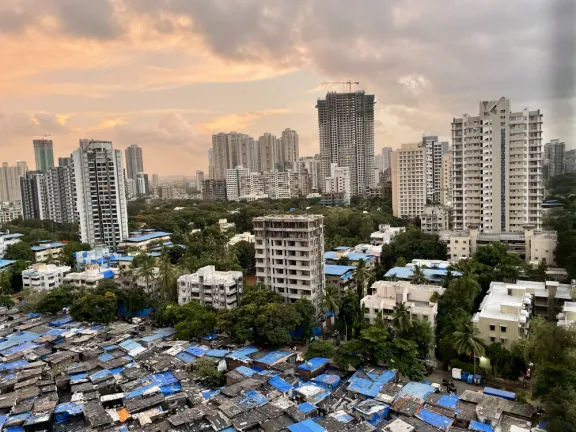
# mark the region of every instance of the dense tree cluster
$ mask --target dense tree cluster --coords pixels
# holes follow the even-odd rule
[[[23,234],[22,241],[28,243],[36,243],[43,240],[60,241],[64,240],[69,241],[80,241],[78,224],[60,224],[47,220],[26,220],[18,219],[6,224],[2,225],[2,231],[6,232]]]
[[[398,234],[391,243],[382,247],[381,260],[382,268],[386,271],[393,267],[396,262],[401,259],[405,262],[410,262],[414,259],[436,259],[445,260],[447,257],[447,249],[446,245],[439,241],[438,236],[424,233],[420,229],[411,228],[404,233]]]

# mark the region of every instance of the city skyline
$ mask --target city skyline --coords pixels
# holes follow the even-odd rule
[[[197,169],[208,170],[207,148],[214,133],[235,131],[257,138],[267,131],[276,135],[288,127],[299,132],[301,157],[319,153],[315,101],[329,90],[347,92],[348,85],[319,85],[324,81],[360,81],[353,89],[376,95],[375,124],[375,148],[399,147],[401,143],[418,141],[425,132],[449,140],[451,119],[470,109],[470,101],[491,100],[505,95],[519,106],[539,106],[546,114],[543,140],[561,139],[569,150],[575,146],[574,103],[574,28],[569,25],[574,12],[568,0],[499,3],[494,0],[470,4],[464,13],[448,4],[362,1],[351,11],[344,4],[278,1],[264,6],[259,2],[221,4],[217,2],[160,2],[152,8],[139,2],[94,0],[82,8],[68,7],[56,0],[7,3],[0,8],[0,50],[3,66],[0,73],[0,132],[4,160],[34,160],[30,142],[49,134],[55,145],[55,156],[69,156],[81,137],[112,141],[118,150],[137,143],[147,153],[147,173],[192,176]],[[491,26],[476,25],[490,17]],[[435,21],[435,31],[424,24]],[[499,64],[498,73],[492,73],[493,64]]]

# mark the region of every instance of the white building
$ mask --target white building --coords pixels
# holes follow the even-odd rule
[[[361,302],[364,306],[364,315],[372,325],[380,311],[384,320],[391,322],[394,308],[397,303],[404,303],[411,316],[430,322],[433,329],[438,309],[437,303],[429,301],[434,293],[443,294],[444,288],[434,285],[430,285],[420,284],[416,285],[412,284],[408,281],[399,281],[395,282],[385,281],[376,281],[371,288],[375,294],[364,297]]]
[[[151,244],[167,242],[171,240],[171,233],[149,230],[147,231],[137,232],[131,233],[130,237],[123,239],[118,245],[117,249],[125,251],[131,250],[134,251],[144,251],[148,250]]]
[[[395,236],[406,231],[406,227],[392,227],[387,224],[380,224],[378,231],[372,233],[370,237],[370,241],[371,245],[379,246],[385,244],[389,244],[393,240]]]
[[[565,302],[560,313],[557,315],[558,321],[557,326],[565,328],[569,328],[573,325],[576,320],[576,302]]]
[[[452,154],[450,152],[443,155],[442,160],[442,168],[440,178],[440,203],[445,206],[450,207],[452,206],[452,187],[453,189],[452,180]]]
[[[564,173],[565,171],[564,161],[565,143],[557,139],[554,139],[544,145],[544,179],[546,180]]]
[[[473,224],[479,226],[481,231],[496,233],[522,231],[525,224],[532,224],[539,230],[542,226],[542,215],[541,202],[543,198],[542,167],[542,115],[539,110],[531,111],[527,108],[517,112],[511,112],[509,100],[503,97],[496,101],[483,101],[479,103],[479,114],[475,116],[465,115],[461,118],[454,119],[452,123],[453,187],[453,227],[458,230],[464,229]]]
[[[375,185],[374,172],[374,112],[375,96],[366,94],[362,91],[345,93],[328,92],[325,99],[318,99],[317,103],[321,162],[322,166],[322,174],[324,178],[329,177],[332,163],[336,163],[340,167],[348,167],[350,171],[351,195],[364,195],[367,190]]]
[[[228,201],[239,201],[241,194],[241,188],[240,177],[249,175],[249,169],[238,165],[238,167],[226,170],[226,195]]]
[[[297,132],[291,129],[287,128],[282,133],[280,140],[280,162],[282,170],[289,170],[297,173],[299,169],[299,138]]]
[[[234,229],[235,227],[235,223],[231,222],[228,222],[227,219],[219,219],[219,223],[218,221],[220,231],[223,232],[225,232],[229,230],[230,229]]]
[[[25,161],[17,161],[16,166],[9,166],[7,162],[3,162],[0,168],[0,202],[17,201],[21,201],[20,186],[20,177],[24,176],[28,170],[27,165]]]
[[[196,173],[196,190],[201,193],[202,191],[202,187],[204,179],[204,172],[201,170],[197,170]]]
[[[115,268],[102,268],[97,264],[86,264],[83,272],[75,272],[69,273],[64,277],[63,282],[74,287],[96,287],[99,281],[105,279],[113,279],[117,278],[119,270]]]
[[[413,143],[411,144],[402,144],[401,148],[393,152],[392,159],[392,192],[393,212],[394,216],[404,218],[411,218],[420,217],[427,202],[427,168],[426,147],[421,143]]]
[[[72,154],[75,174],[77,197],[77,205],[79,216],[81,241],[92,245],[103,244],[108,246],[115,250],[122,239],[128,237],[128,221],[122,161],[122,154],[120,150],[114,150],[111,142],[81,139],[79,148]]]
[[[344,203],[349,203],[351,198],[350,171],[349,167],[338,167],[336,163],[332,163],[330,167],[330,176],[325,179],[325,187],[323,193],[326,194],[342,193]]]
[[[282,295],[289,302],[294,302],[303,297],[308,298],[318,309],[324,292],[325,281],[324,274],[324,246],[323,215],[271,215],[253,219],[254,231],[256,242],[256,274],[258,282],[265,284],[267,288]]]
[[[28,288],[40,291],[47,291],[59,287],[63,282],[66,275],[71,271],[71,267],[67,266],[59,266],[51,264],[37,263],[22,272],[22,281],[24,289]]]
[[[228,246],[233,246],[240,242],[244,241],[251,244],[255,243],[255,235],[254,235],[249,232],[243,232],[245,233],[237,234],[230,239],[228,243]]]
[[[20,237],[23,237],[23,234],[17,233],[12,234],[0,232],[0,258],[3,258],[7,248],[13,244],[20,242]]]
[[[450,212],[448,208],[440,204],[429,204],[424,206],[423,212],[421,218],[421,230],[426,233],[431,234],[436,234],[444,230],[448,230],[450,226],[449,224],[450,220]]]
[[[254,172],[250,172],[250,173],[242,175],[239,180],[240,184],[240,195],[241,199],[245,199],[245,197],[252,196],[265,196],[264,177],[261,173]]]
[[[20,201],[13,201],[11,202],[4,202],[0,203],[0,224],[5,224],[17,219],[22,219],[22,207]]]
[[[66,244],[59,242],[52,242],[48,241],[46,242],[42,242],[37,245],[31,247],[31,248],[35,255],[35,260],[38,264],[38,262],[45,262],[49,260],[54,260],[58,261]]]
[[[299,180],[298,173],[294,173],[290,171],[281,171],[283,172],[274,171],[272,172],[266,172],[263,174],[264,180],[264,193],[271,199],[287,199],[299,196]]]
[[[317,156],[308,156],[300,158],[300,167],[299,171],[301,175],[307,174],[306,178],[309,179],[309,191],[319,192],[323,186],[323,178],[320,158]]]
[[[229,272],[216,271],[214,266],[208,266],[198,269],[197,273],[183,275],[179,277],[177,282],[178,292],[178,302],[181,306],[194,300],[199,302],[203,306],[209,306],[219,309],[233,309],[239,305],[243,291],[243,273],[239,271],[227,271]]]
[[[440,202],[441,183],[442,159],[444,154],[448,152],[448,142],[440,142],[437,136],[423,136],[422,143],[425,148],[426,160],[426,184],[427,202],[438,203]]]

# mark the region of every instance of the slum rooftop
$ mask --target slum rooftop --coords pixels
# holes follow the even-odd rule
[[[108,326],[80,323],[65,315],[53,316],[20,313],[15,309],[0,308],[0,430],[21,431],[51,430],[56,431],[230,431],[299,432],[348,431],[368,432],[376,429],[391,432],[458,430],[494,431],[490,425],[481,424],[487,420],[505,431],[530,428],[534,418],[533,407],[505,399],[511,397],[508,392],[485,394],[467,391],[461,396],[437,392],[435,387],[426,382],[400,383],[396,370],[373,367],[359,370],[350,376],[334,368],[329,358],[316,358],[301,362],[297,360],[298,353],[290,349],[268,350],[255,346],[237,346],[225,338],[212,335],[197,343],[175,340],[174,328],[154,328],[146,324],[143,330],[133,323],[117,322]],[[210,358],[225,375],[226,383],[221,387],[213,389],[194,377],[193,368],[199,358]]]

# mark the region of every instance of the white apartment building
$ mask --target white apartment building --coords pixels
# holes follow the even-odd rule
[[[427,170],[426,147],[421,143],[412,143],[410,144],[402,144],[401,148],[393,152],[392,159],[392,190],[393,212],[394,216],[404,218],[412,218],[421,216],[427,201]]]
[[[59,158],[58,162],[59,166],[48,169],[46,173],[46,185],[48,212],[48,218],[55,222],[65,224],[78,223],[78,215],[76,199],[77,189],[76,191],[75,174],[72,158]]]
[[[325,178],[325,187],[323,193],[326,194],[343,193],[343,203],[350,203],[351,194],[350,175],[350,169],[347,167],[338,167],[337,164],[333,163],[330,168],[330,177]]]
[[[324,178],[329,177],[332,163],[336,163],[339,167],[348,167],[350,171],[351,195],[364,195],[368,189],[375,185],[374,172],[374,112],[375,96],[366,94],[362,91],[344,93],[329,92],[324,99],[318,99],[317,103],[320,147],[320,155],[322,167],[322,174]]]
[[[543,198],[542,167],[542,115],[539,110],[531,111],[527,108],[517,112],[511,112],[509,100],[503,97],[496,101],[483,101],[479,103],[479,113],[476,117],[466,114],[461,118],[455,118],[452,123],[453,187],[453,224],[455,229],[462,230],[473,224],[479,226],[482,231],[496,233],[522,231],[525,224],[535,225],[536,229],[542,229],[542,215],[541,202]]]
[[[440,204],[428,204],[424,206],[421,218],[421,230],[426,233],[432,234],[436,234],[442,231],[449,229],[450,215],[450,209]]]
[[[3,258],[7,248],[13,244],[20,242],[20,237],[23,237],[23,234],[17,233],[12,234],[1,232],[0,233],[0,258]]]
[[[9,166],[7,162],[3,162],[0,168],[0,202],[17,201],[21,201],[20,186],[20,178],[25,175],[28,170],[27,163],[24,161],[17,161],[16,166]]]
[[[255,243],[255,235],[254,235],[249,232],[245,232],[243,233],[234,235],[229,241],[228,244],[229,247],[233,246],[243,241],[253,244]]]
[[[239,166],[238,167],[226,170],[226,196],[228,201],[240,201],[241,191],[240,177],[249,175],[249,169]]]
[[[395,236],[406,231],[406,227],[392,227],[387,224],[379,224],[379,230],[374,232],[370,236],[370,241],[371,245],[378,246],[388,244],[393,240]]]
[[[282,295],[289,302],[294,302],[303,297],[307,298],[320,310],[325,285],[324,266],[324,244],[323,215],[271,215],[263,217],[253,218],[254,231],[256,242],[256,274],[258,282],[265,284],[267,288]]]
[[[323,186],[323,180],[321,160],[316,156],[309,156],[300,158],[300,167],[299,171],[302,175],[305,173],[309,175],[310,182],[309,189],[312,191],[317,192],[321,190]]]
[[[281,171],[283,172],[274,171],[272,172],[266,172],[263,174],[264,180],[264,193],[271,199],[287,199],[299,196],[299,178],[298,173],[294,173],[290,171]]]
[[[557,315],[558,320],[557,325],[564,328],[569,328],[573,325],[576,320],[576,302],[565,302],[560,313]]]
[[[22,272],[22,281],[24,289],[28,288],[40,291],[47,291],[59,287],[63,282],[65,277],[71,270],[71,266],[59,266],[51,264],[37,263]]]
[[[52,242],[48,241],[46,242],[42,242],[37,245],[31,247],[31,248],[35,255],[35,260],[38,264],[38,262],[45,262],[50,260],[54,260],[58,261],[66,244],[59,242]]]
[[[297,132],[291,129],[287,128],[282,133],[280,140],[280,160],[282,170],[289,170],[297,173],[299,169],[299,138]]]
[[[201,193],[202,191],[202,187],[204,179],[204,172],[201,170],[197,170],[196,173],[196,190]]]
[[[533,226],[526,225],[523,232],[495,233],[484,233],[480,232],[478,227],[472,225],[469,230],[461,231],[441,231],[439,234],[440,240],[447,244],[449,260],[455,262],[461,259],[466,259],[471,257],[476,251],[478,247],[484,246],[494,242],[498,242],[506,245],[511,252],[517,253],[528,263],[537,263],[545,260],[548,265],[555,266],[555,251],[557,243],[557,236],[556,232],[550,231],[535,231]]]
[[[440,204],[448,207],[452,207],[452,187],[453,189],[452,180],[452,153],[448,152],[443,155],[442,160],[442,167],[440,177]]]
[[[265,196],[264,177],[261,173],[257,172],[250,172],[239,177],[240,189],[240,194],[241,200],[248,196]]]
[[[129,237],[126,200],[122,162],[122,151],[113,149],[112,142],[81,139],[79,149],[72,153],[75,174],[77,205],[79,215],[81,239],[83,243],[88,243],[92,245],[103,244],[115,250],[122,239]]]
[[[105,279],[116,279],[120,269],[114,268],[102,268],[97,264],[85,264],[83,272],[75,272],[69,273],[63,278],[63,283],[69,284],[74,287],[96,287],[99,281]]]
[[[427,201],[434,203],[440,203],[441,182],[442,162],[443,155],[448,152],[448,142],[440,142],[437,136],[424,136],[422,141],[426,154],[426,185]]]
[[[22,219],[22,209],[21,202],[17,201],[13,201],[11,202],[4,202],[0,203],[0,224],[5,224],[17,219]]]
[[[411,316],[430,322],[433,329],[438,309],[437,303],[429,301],[434,293],[443,294],[444,288],[434,285],[430,285],[420,284],[416,285],[412,284],[408,281],[399,281],[395,282],[387,281],[377,281],[371,286],[371,290],[376,294],[369,295],[363,298],[361,302],[364,306],[364,315],[371,325],[374,323],[379,312],[381,312],[384,320],[391,322],[394,309],[397,303],[404,303]]]
[[[207,266],[199,269],[196,273],[183,275],[179,277],[177,282],[178,294],[178,301],[179,305],[183,305],[192,301],[197,301],[203,306],[209,306],[219,309],[232,309],[239,306],[243,291],[243,273],[239,271],[216,271],[214,266]]]

